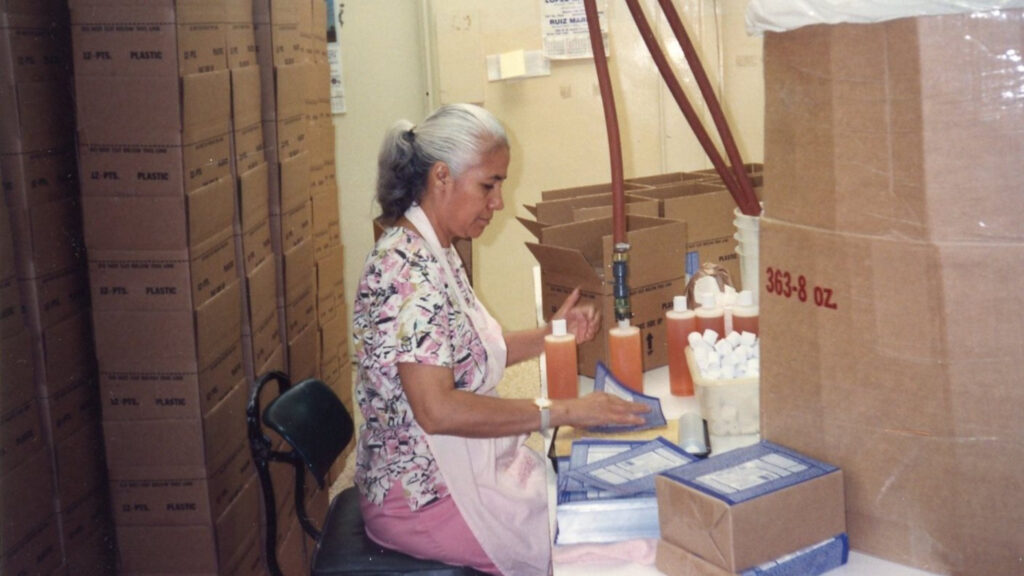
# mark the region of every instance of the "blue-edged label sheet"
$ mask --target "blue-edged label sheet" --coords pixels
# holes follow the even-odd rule
[[[675,469],[698,460],[698,458],[686,452],[682,448],[660,437],[636,447],[578,468],[571,467],[568,473],[571,479],[575,479],[588,489],[598,489],[612,492],[622,496],[641,494],[655,494],[655,476],[660,473]]]
[[[612,425],[588,428],[590,431],[601,433],[612,433],[637,431],[666,426],[666,421],[659,398],[638,393],[627,387],[617,380],[603,363],[597,362],[594,383],[594,391],[602,391],[629,401],[645,404],[651,408],[649,412],[643,415],[645,422],[639,425],[632,425],[618,426]]]

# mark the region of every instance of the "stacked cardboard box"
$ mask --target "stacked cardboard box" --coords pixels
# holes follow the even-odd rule
[[[0,215],[0,300],[4,309],[0,317],[0,351],[3,383],[0,387],[0,436],[3,446],[0,467],[0,515],[4,520],[0,572],[48,574],[62,571],[80,574],[102,574],[110,571],[110,527],[99,426],[99,395],[91,334],[74,143],[70,41],[67,6],[58,2],[7,2],[0,6],[0,117],[0,173],[5,197]]]
[[[335,164],[334,133],[329,100],[330,75],[326,57],[326,4],[320,0],[255,1],[254,17],[262,86],[262,120],[268,176],[271,237],[278,288],[277,307],[285,369],[293,382],[315,377],[324,380],[351,409],[351,383],[347,336],[347,315],[343,290],[343,249],[340,239],[340,220]],[[294,523],[294,507],[278,498],[278,556],[290,556],[290,564],[306,563],[310,546]],[[309,509],[314,518],[322,517],[326,509],[326,490],[314,494],[315,483],[309,479]],[[277,494],[292,494],[291,478],[274,480]]]
[[[1024,10],[901,19],[869,25],[812,26],[765,36],[766,134],[765,216],[761,226],[761,265],[769,280],[761,288],[761,403],[763,436],[842,467],[847,480],[846,503],[851,547],[944,574],[1020,574],[1024,544],[1024,502],[1019,493],[1024,474],[1023,389],[1020,385],[1022,283],[1024,279],[1024,203],[1021,196],[1024,113],[1019,96],[1024,80],[1018,57],[1024,26]]]
[[[142,3],[119,0],[78,0],[71,2],[80,167],[86,248],[94,307],[94,334],[103,401],[103,438],[108,456],[109,489],[116,528],[120,570],[132,573],[235,574],[258,561],[258,488],[246,445],[244,412],[248,391],[242,359],[242,264],[236,257],[236,227],[236,168],[250,159],[259,143],[235,137],[256,115],[239,115],[241,127],[232,123],[232,73],[227,62],[243,62],[253,41],[245,39],[244,10],[234,3],[185,0]]]

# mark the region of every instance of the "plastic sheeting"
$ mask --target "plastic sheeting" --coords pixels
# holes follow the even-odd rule
[[[747,32],[753,35],[760,35],[767,31],[780,32],[814,24],[859,23],[877,22],[906,17],[1024,8],[1024,0],[750,0],[746,14]]]

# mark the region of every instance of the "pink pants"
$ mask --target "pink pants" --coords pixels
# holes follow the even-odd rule
[[[437,560],[452,565],[469,566],[476,570],[492,574],[501,574],[484,551],[459,512],[451,496],[447,496],[416,511],[410,509],[404,497],[400,481],[395,481],[380,507],[360,495],[360,503],[367,534],[372,540],[385,547],[396,550],[417,558]]]

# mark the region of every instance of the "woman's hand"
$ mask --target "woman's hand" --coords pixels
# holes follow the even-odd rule
[[[576,287],[566,299],[557,312],[553,315],[552,319],[566,319],[567,332],[575,335],[577,344],[588,342],[596,336],[600,328],[600,314],[591,303],[579,305],[580,295],[580,288]]]
[[[610,425],[640,425],[645,421],[642,415],[650,411],[648,405],[627,401],[617,396],[602,392],[594,392],[576,399],[562,400],[555,400],[552,407],[552,426],[565,424],[580,428],[586,428]]]

